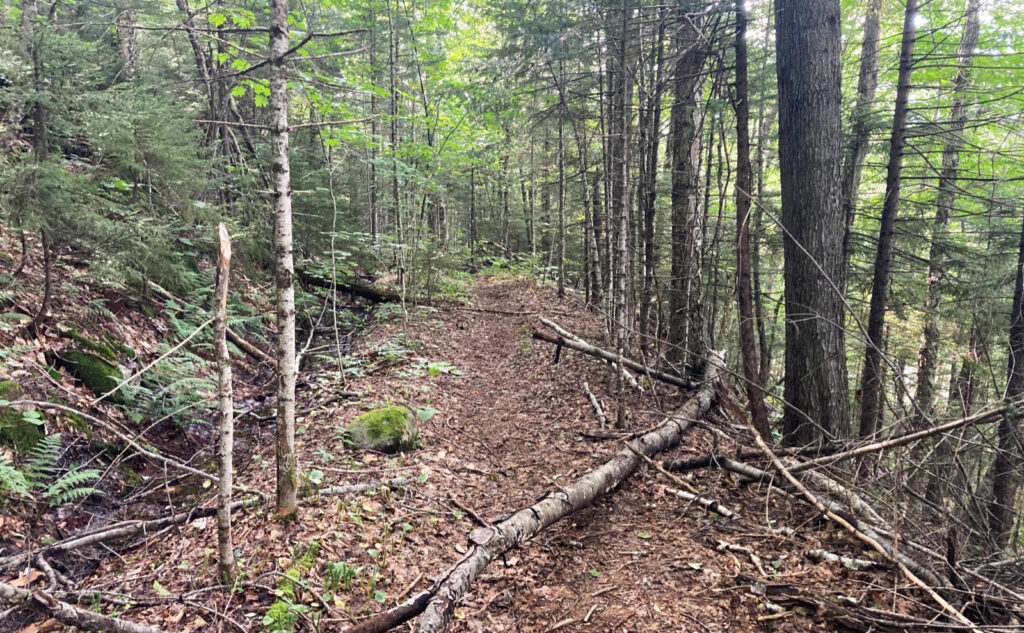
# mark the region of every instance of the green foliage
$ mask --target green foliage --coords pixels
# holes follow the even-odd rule
[[[61,434],[52,434],[44,437],[25,454],[22,466],[18,468],[11,465],[6,459],[0,458],[0,487],[17,496],[34,502],[44,502],[51,507],[82,498],[98,491],[87,484],[99,478],[101,471],[94,469],[73,468],[58,476],[59,469],[58,465],[61,449]]]
[[[298,602],[298,591],[300,587],[302,576],[310,571],[315,564],[319,549],[319,542],[311,541],[304,551],[297,544],[296,561],[283,574],[287,577],[280,580],[275,587],[275,593],[278,599],[267,611],[261,621],[269,633],[290,633],[301,614],[307,612],[309,608]]]
[[[20,452],[31,450],[43,436],[41,416],[38,411],[32,410],[23,412],[12,407],[0,406],[0,443],[11,447]],[[15,381],[0,381],[0,405],[5,401],[11,401],[20,398],[22,393],[20,387]]]

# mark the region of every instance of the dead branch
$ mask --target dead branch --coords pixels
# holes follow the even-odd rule
[[[589,387],[588,383],[584,380],[583,384],[583,388],[591,404],[600,423],[601,429],[607,426],[608,422],[602,407],[600,403]]]
[[[319,496],[329,496],[354,493],[384,487],[395,489],[404,487],[410,484],[413,480],[403,477],[399,477],[388,480],[379,480],[357,484],[324,488],[318,491]]]
[[[618,355],[591,345],[560,327],[555,323],[543,317],[539,317],[541,323],[555,331],[558,337],[538,336],[538,332],[534,332],[534,338],[557,344],[560,340],[566,347],[606,360],[617,365],[619,361]],[[623,366],[639,374],[685,389],[692,389],[697,386],[694,382],[674,375],[652,369],[638,362],[625,358],[621,358]]]
[[[838,563],[847,568],[856,571],[879,568],[882,565],[876,561],[854,558],[840,555],[821,549],[813,549],[805,552],[805,556],[810,560],[817,563],[828,562]]]
[[[41,590],[29,591],[0,582],[0,601],[12,606],[25,606],[68,625],[75,626],[83,630],[102,631],[109,633],[164,633],[159,629],[111,617],[92,611],[82,609],[61,601]]]
[[[161,518],[144,521],[123,521],[81,533],[30,552],[0,558],[0,570],[7,570],[16,568],[26,564],[31,558],[70,551],[96,544],[133,537],[142,534],[153,534],[173,525],[184,523],[199,518],[215,516],[218,508],[198,508]],[[257,505],[263,501],[259,497],[235,502],[231,504],[232,511]]]
[[[1010,409],[1024,407],[1024,401],[1018,401],[996,409],[976,414],[972,416],[949,422],[926,429],[881,441],[860,446],[856,448],[806,461],[792,468],[790,472],[797,473],[813,468],[830,464],[866,454],[878,452],[891,448],[904,445],[932,436],[962,427],[992,422],[998,420]]]
[[[456,605],[469,589],[470,585],[491,561],[509,549],[529,540],[542,530],[611,491],[631,476],[641,464],[641,460],[631,449],[623,449],[613,458],[598,468],[578,478],[570,484],[546,495],[534,505],[520,510],[490,528],[477,528],[470,536],[472,547],[466,558],[439,587],[435,596],[430,600],[418,621],[417,630],[421,633],[437,633],[446,627],[452,616]],[[711,361],[708,382],[679,412],[666,418],[660,426],[634,441],[631,445],[637,452],[649,456],[676,445],[695,420],[708,412],[714,397],[714,384],[723,362],[719,355]]]
[[[890,543],[888,550],[880,541],[877,534],[870,534],[871,530],[855,524],[859,523],[856,518],[841,516],[828,507],[824,502],[808,490],[789,470],[771,450],[748,420],[748,427],[757,445],[771,462],[776,471],[780,473],[797,492],[834,522],[841,526],[894,563],[909,580],[923,590],[954,619],[970,628],[975,633],[980,633],[975,624],[935,591],[933,587],[926,583],[904,563],[904,557],[896,552]],[[937,577],[928,581],[938,586],[942,586]]]
[[[682,499],[699,504],[709,509],[726,518],[733,518],[736,513],[712,499],[699,496],[689,492],[672,488],[665,488],[666,492]]]

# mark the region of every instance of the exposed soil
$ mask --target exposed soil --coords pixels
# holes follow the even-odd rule
[[[322,471],[324,487],[406,475],[414,481],[403,491],[380,490],[341,497],[306,496],[296,523],[271,522],[264,507],[237,513],[234,534],[242,559],[242,589],[232,594],[216,589],[215,520],[202,518],[133,543],[82,552],[59,562],[70,570],[83,570],[83,560],[100,560],[79,581],[83,597],[99,592],[106,598],[128,598],[139,605],[123,613],[126,618],[177,631],[259,630],[280,575],[311,540],[321,546],[316,565],[303,578],[302,601],[318,612],[320,630],[340,630],[421,590],[466,551],[467,537],[479,520],[492,523],[591,469],[623,448],[620,440],[589,441],[580,435],[599,426],[581,386],[586,379],[614,421],[616,404],[607,387],[607,368],[595,359],[563,349],[558,365],[553,363],[554,347],[530,339],[540,314],[597,343],[600,323],[575,295],[559,300],[553,289],[522,279],[488,276],[475,282],[473,306],[453,309],[412,308],[407,321],[394,309],[377,311],[380,321],[362,336],[348,361],[355,374],[343,381],[323,358],[300,393],[299,450],[303,472]],[[854,572],[832,563],[810,564],[804,553],[814,547],[870,559],[862,546],[819,520],[810,508],[762,485],[747,485],[718,470],[697,471],[684,476],[697,489],[737,512],[730,520],[666,494],[664,476],[646,467],[624,486],[487,568],[457,611],[451,631],[806,631],[822,620],[837,627],[842,623],[810,605],[773,617],[764,594],[803,594],[827,603],[849,597],[860,604],[904,611],[920,610],[893,591],[907,584],[892,571]],[[421,416],[421,449],[396,458],[348,449],[340,431],[358,413],[383,404],[404,404]],[[243,419],[243,449],[236,458],[239,485],[273,492],[273,420]],[[673,388],[657,385],[626,399],[630,430],[646,431],[686,399]],[[694,427],[675,456],[729,450],[729,439],[711,428]],[[349,585],[324,594],[325,564],[343,561],[359,569]],[[213,490],[188,486],[154,491],[163,506],[191,503]],[[723,549],[719,541],[750,548],[756,557]],[[343,390],[363,393],[363,399],[340,400],[334,395]],[[315,623],[303,614],[296,630],[312,630]],[[57,630],[51,622],[24,631]],[[782,525],[797,530],[791,537],[775,530]]]

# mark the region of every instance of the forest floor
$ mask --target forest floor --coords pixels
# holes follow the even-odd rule
[[[590,340],[598,341],[599,321],[575,294],[561,300],[550,287],[512,276],[481,276],[474,279],[468,304],[446,308],[412,307],[407,319],[397,306],[379,306],[349,355],[347,380],[328,370],[303,374],[297,441],[306,494],[296,522],[274,522],[264,506],[236,512],[234,532],[242,573],[238,592],[216,589],[216,520],[206,517],[135,540],[69,553],[52,562],[74,579],[85,603],[99,591],[106,599],[129,598],[136,606],[118,611],[124,618],[175,631],[259,631],[284,571],[293,567],[313,541],[319,546],[314,563],[302,572],[298,598],[310,611],[295,610],[296,630],[340,631],[426,587],[466,551],[468,534],[482,522],[493,523],[596,467],[624,448],[620,439],[594,441],[581,434],[599,426],[581,385],[586,380],[615,420],[615,402],[606,389],[607,367],[594,359],[565,349],[553,365],[554,347],[530,339],[541,315]],[[805,556],[813,548],[870,559],[861,545],[825,522],[809,507],[761,484],[746,484],[716,468],[683,475],[690,484],[737,513],[731,520],[665,493],[672,482],[646,466],[622,486],[489,566],[457,609],[451,631],[805,631],[823,620],[842,628],[825,606],[846,600],[903,612],[921,611],[905,597],[906,582],[891,570],[851,571],[836,563],[813,564]],[[260,413],[259,393],[272,391],[267,372],[246,359],[240,375],[239,409],[254,412],[239,420],[236,484],[272,494],[274,474],[273,419]],[[130,503],[82,504],[53,513],[43,525],[59,537],[118,518],[153,516],[161,508],[212,504],[213,489],[180,479],[177,484],[151,487],[149,506],[133,496]],[[419,415],[422,448],[395,457],[355,450],[345,445],[342,430],[358,413],[387,404],[404,404]],[[625,400],[629,429],[643,432],[685,401],[686,395],[656,384]],[[736,426],[718,414],[717,422],[695,426],[669,458],[735,451]],[[401,490],[379,488],[358,494],[317,497],[317,488],[401,477],[412,480]],[[24,549],[25,518],[0,513],[2,555]],[[22,633],[60,630],[55,621],[23,616],[6,623]],[[45,587],[46,579],[18,575],[1,579]],[[776,614],[764,606],[783,597],[789,607]],[[339,399],[341,390],[361,393],[358,399]],[[795,528],[788,537],[776,529]]]

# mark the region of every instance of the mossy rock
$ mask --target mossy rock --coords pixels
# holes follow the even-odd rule
[[[123,381],[123,375],[117,367],[98,355],[88,352],[69,350],[60,355],[61,363],[70,374],[79,380],[90,390],[97,395],[102,395],[110,391]],[[124,405],[127,401],[123,390],[119,390],[107,398],[111,402]]]
[[[349,425],[347,430],[352,443],[359,448],[390,453],[415,449],[418,441],[418,427],[415,417],[405,406],[389,406],[368,411],[355,418]]]
[[[108,361],[113,362],[117,362],[117,356],[113,348],[108,345],[99,342],[89,338],[77,331],[72,329],[67,332],[67,336],[70,338],[82,348],[99,356]]]
[[[0,407],[0,444],[12,447],[19,452],[29,451],[44,435],[42,427],[30,419],[22,412],[12,407]],[[21,398],[22,392],[19,385],[12,380],[0,381],[0,400],[11,401]]]

